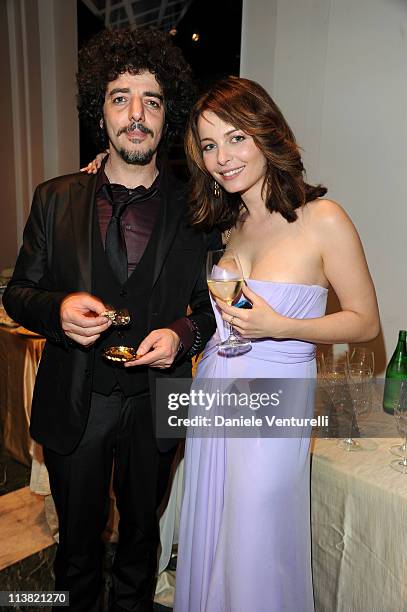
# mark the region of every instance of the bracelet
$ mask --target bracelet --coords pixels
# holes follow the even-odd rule
[[[200,352],[202,348],[201,343],[202,345],[202,339],[200,331],[196,323],[193,319],[189,319],[189,321],[192,327],[193,331],[195,335],[194,341],[191,347],[187,353],[187,357],[192,357],[199,353]]]

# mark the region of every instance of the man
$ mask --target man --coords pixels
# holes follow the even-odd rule
[[[98,609],[102,580],[102,552],[101,535],[107,520],[109,486],[114,456],[113,484],[120,516],[119,541],[113,565],[113,598],[111,610],[151,611],[158,542],[156,511],[164,491],[173,454],[167,441],[154,439],[155,382],[158,377],[190,376],[190,355],[201,350],[215,328],[202,269],[207,249],[219,247],[219,235],[204,236],[187,225],[185,188],[171,176],[158,155],[168,139],[182,129],[191,101],[190,69],[167,36],[159,32],[119,30],[98,35],[79,53],[79,113],[111,150],[97,175],[74,174],[51,180],[37,187],[14,274],[2,300],[11,316],[21,324],[47,337],[34,391],[31,427],[32,437],[44,445],[44,454],[60,524],[60,540],[55,563],[56,590],[70,590],[70,610],[92,612]],[[125,368],[112,365],[101,356],[105,347],[122,344],[137,347],[138,358]],[[132,322],[130,328],[116,329],[103,314],[108,305],[129,310]],[[193,312],[186,318],[188,304]]]

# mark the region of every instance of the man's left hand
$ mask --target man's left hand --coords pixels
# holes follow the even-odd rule
[[[137,349],[137,359],[125,363],[125,367],[129,367],[141,365],[146,365],[161,369],[169,368],[172,364],[177,354],[180,344],[180,338],[172,329],[164,328],[152,331],[141,343]]]

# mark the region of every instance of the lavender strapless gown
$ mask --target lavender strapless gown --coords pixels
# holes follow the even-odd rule
[[[181,517],[174,612],[310,612],[314,610],[311,572],[309,438],[228,438],[217,436],[209,438],[188,437],[185,455],[185,486]],[[316,374],[314,344],[294,340],[278,341],[267,339],[254,342],[249,353],[228,359],[217,354],[216,344],[227,336],[223,321],[215,307],[218,328],[205,350],[197,371],[198,378],[313,378]],[[311,318],[323,316],[326,306],[327,290],[321,286],[249,280],[247,284],[279,313],[292,318]],[[304,411],[310,416],[313,400],[304,396]]]

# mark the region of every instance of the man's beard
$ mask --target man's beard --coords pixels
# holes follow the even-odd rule
[[[134,151],[128,150],[123,147],[115,147],[121,158],[127,163],[133,165],[147,165],[151,162],[156,150],[151,149],[151,148],[145,151]],[[132,130],[137,129],[143,133],[151,135],[153,138],[154,134],[153,131],[141,123],[135,121],[125,128],[121,128],[117,134],[117,138],[122,133],[130,132]],[[133,142],[139,142],[136,138]]]
[[[124,148],[116,148],[117,151],[122,159],[127,163],[133,165],[148,165],[151,161],[156,151],[151,148],[145,151],[130,151]]]

